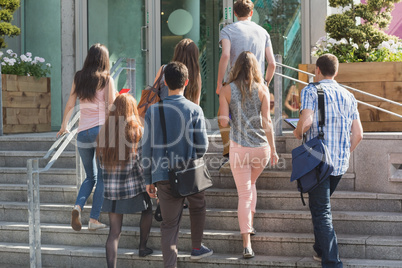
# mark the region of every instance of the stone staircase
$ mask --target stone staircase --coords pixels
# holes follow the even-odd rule
[[[256,254],[255,258],[247,260],[242,259],[242,243],[237,220],[237,195],[235,185],[231,174],[219,174],[217,170],[220,157],[221,145],[220,136],[210,135],[210,147],[206,156],[214,179],[214,187],[206,192],[207,206],[208,210],[203,243],[214,250],[213,256],[195,262],[189,259],[191,243],[188,210],[184,211],[178,245],[179,251],[178,267],[320,267],[321,265],[313,260],[313,237],[311,219],[308,208],[303,206],[295,184],[289,182],[291,166],[291,149],[300,143],[285,132],[285,137],[276,137],[276,143],[281,159],[281,165],[273,168],[267,167],[259,179],[257,185],[259,195],[255,217],[256,236],[252,237],[253,249]],[[341,181],[332,199],[333,219],[338,238],[340,253],[345,267],[402,267],[402,194],[355,192],[355,176],[353,172],[347,172]],[[70,228],[71,210],[76,198],[77,190],[75,176],[75,154],[73,145],[70,144],[51,170],[40,175],[41,187],[40,199],[41,203],[42,263],[44,267],[106,267],[104,246],[108,235],[107,229],[90,232],[86,227],[89,217],[90,203],[85,208],[82,214],[84,229],[77,233]],[[29,267],[28,226],[26,160],[33,157],[42,157],[55,140],[55,132],[41,135],[16,135],[0,137],[0,267]],[[154,220],[148,245],[155,250],[154,254],[145,258],[138,257],[139,231],[139,214],[124,216],[123,229],[119,245],[118,267],[163,267],[162,256],[160,249],[160,238],[159,223]],[[109,223],[107,214],[101,214],[101,222]],[[351,167],[355,164],[351,159]]]

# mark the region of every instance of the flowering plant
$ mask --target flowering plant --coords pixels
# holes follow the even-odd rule
[[[0,52],[1,72],[3,74],[12,74],[22,76],[35,76],[36,78],[45,77],[50,73],[51,63],[45,63],[45,59],[40,57],[36,57],[32,58],[32,53],[28,52],[26,54],[22,54],[20,57],[10,49],[8,49],[5,54],[2,52]]]
[[[370,62],[397,62],[402,61],[402,43],[400,39],[396,41],[393,39],[380,43],[377,47],[372,47],[370,43],[367,41],[360,45],[353,42],[352,39],[347,40],[344,38],[337,40],[324,36],[318,40],[312,52],[312,56],[318,57],[326,53],[334,54],[338,58],[339,62],[363,62],[361,61]]]

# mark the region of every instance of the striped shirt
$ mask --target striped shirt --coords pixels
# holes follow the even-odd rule
[[[145,182],[143,175],[143,168],[141,164],[141,151],[139,148],[136,153],[130,154],[130,158],[127,162],[127,165],[120,165],[114,168],[110,173],[101,165],[103,169],[104,187],[104,197],[111,200],[129,199],[141,193],[146,191]]]
[[[347,170],[349,165],[350,151],[350,139],[351,127],[353,120],[358,119],[359,115],[357,108],[357,102],[354,95],[341,86],[334,80],[323,79],[325,80],[319,81],[324,92],[325,106],[325,112],[324,141],[328,148],[334,167],[334,171],[330,174],[334,176],[343,175]],[[306,134],[307,141],[317,136],[319,131],[318,115],[317,111],[318,105],[318,99],[317,90],[314,85],[310,84],[301,91],[301,106],[300,110],[309,109],[314,111],[314,117],[312,126]]]

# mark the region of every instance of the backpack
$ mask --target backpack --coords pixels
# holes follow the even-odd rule
[[[303,193],[310,192],[318,186],[324,181],[328,179],[334,168],[328,149],[324,141],[324,135],[323,128],[325,124],[325,110],[324,93],[319,83],[313,83],[317,89],[318,99],[318,107],[319,125],[320,131],[318,136],[306,142],[303,141],[302,145],[292,150],[292,172],[290,180],[291,182],[297,179],[297,188],[300,193],[302,202],[304,206],[306,205],[304,200]]]
[[[163,76],[164,72],[164,68],[163,67],[158,78],[153,85],[154,86],[148,86],[143,90],[142,91],[140,100],[137,107],[139,115],[143,120],[145,117],[146,112],[149,107],[150,106],[160,101],[160,96],[159,98],[160,90],[160,82]]]

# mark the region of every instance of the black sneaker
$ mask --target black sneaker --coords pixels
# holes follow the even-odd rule
[[[152,254],[153,252],[154,251],[150,248],[146,248],[142,250],[140,248],[139,251],[139,256],[142,257],[146,257],[148,255]]]
[[[193,249],[191,253],[191,257],[190,258],[194,260],[197,260],[205,257],[210,256],[213,254],[213,250],[212,250],[208,248],[203,245],[202,244],[199,250]]]
[[[252,249],[253,248],[244,248],[243,254],[243,258],[246,259],[253,258],[255,255]]]

